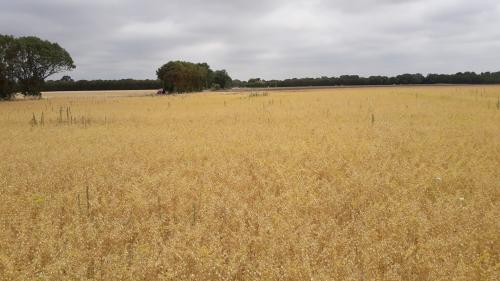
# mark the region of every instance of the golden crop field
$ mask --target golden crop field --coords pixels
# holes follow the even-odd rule
[[[159,97],[128,93],[46,94],[47,99],[6,102],[0,103],[0,280],[497,280],[500,275],[500,86],[450,86],[446,87],[394,87],[227,93],[207,93]]]

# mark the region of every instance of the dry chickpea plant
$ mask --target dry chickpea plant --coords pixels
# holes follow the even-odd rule
[[[43,100],[0,102],[0,215],[0,280],[498,280],[500,273],[500,86],[449,86],[445,87],[385,87],[225,93],[203,93],[155,97],[146,92],[80,93],[45,93]]]

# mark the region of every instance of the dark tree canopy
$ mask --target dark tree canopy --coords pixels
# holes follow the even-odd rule
[[[156,73],[158,78],[162,81],[164,89],[170,93],[180,93],[201,91],[210,87],[215,83],[223,82],[222,83],[221,87],[229,86],[230,82],[230,78],[225,70],[213,72],[207,63],[194,63],[183,61],[170,61],[159,68]]]
[[[180,61],[171,61],[158,69],[157,72],[158,79],[162,80],[163,82],[164,89],[170,93],[175,92],[181,93],[188,92],[200,91],[207,87],[209,71],[209,68],[207,64],[195,64],[190,62]]]
[[[13,47],[15,40],[12,36],[0,35],[0,100],[6,99],[10,99],[15,93],[15,88],[14,65],[15,53]]]
[[[370,85],[406,85],[413,84],[417,85],[424,84],[500,84],[500,72],[485,72],[481,73],[469,72],[459,72],[455,74],[429,74],[425,76],[421,74],[403,74],[391,77],[385,76],[379,76],[361,77],[357,75],[343,75],[339,77],[327,77],[325,76],[317,78],[296,78],[281,80],[265,80],[258,78],[253,78],[246,81],[234,80],[232,85],[236,87],[248,87],[252,88],[265,87],[296,87],[319,86],[347,86]]]
[[[206,70],[205,83],[204,88],[208,88],[212,85],[214,77],[214,72],[207,63],[198,63],[197,65],[200,67],[205,69]]]
[[[218,70],[214,72],[213,79],[213,83],[217,85],[221,88],[225,89],[230,87],[231,85],[232,80],[226,70]]]
[[[29,36],[16,39],[15,49],[16,53],[16,60],[15,75],[18,80],[21,93],[25,95],[39,96],[45,79],[50,76],[57,73],[71,70],[75,68],[73,61],[68,52],[57,44],[35,37]]]
[[[13,97],[15,92],[20,91],[23,95],[40,96],[45,79],[51,75],[61,72],[71,70],[75,68],[73,61],[69,53],[57,44],[31,36],[15,38],[12,36],[0,35],[0,99],[9,99]]]
[[[143,90],[158,89],[162,87],[162,82],[159,80],[142,80],[130,79],[108,80],[80,80],[74,81],[64,77],[59,80],[49,80],[44,83],[43,87],[43,91],[86,91],[109,90]]]

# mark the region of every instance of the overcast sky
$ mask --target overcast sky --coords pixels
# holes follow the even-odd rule
[[[227,69],[233,78],[244,79],[260,77],[265,79],[299,77],[334,76],[345,74],[371,75],[376,74],[390,75],[404,73],[451,73],[468,70],[477,71],[500,71],[500,0],[245,0],[0,0],[0,34],[32,35],[60,43],[72,56],[78,68],[69,74],[76,79],[155,78],[155,70],[168,60],[183,60],[208,63],[214,69]]]

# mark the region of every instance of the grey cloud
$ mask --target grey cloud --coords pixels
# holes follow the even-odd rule
[[[177,59],[208,62],[213,68],[225,68],[236,78],[245,79],[258,76],[267,79],[310,76],[337,75],[348,73],[366,75],[418,72],[497,71],[500,64],[500,3],[495,0],[350,0],[269,0],[244,1],[240,0],[142,0],[17,0],[0,0],[0,33],[18,35],[35,35],[59,43],[71,53],[77,65],[77,70],[69,74],[78,79],[153,78],[156,68],[166,61]]]

